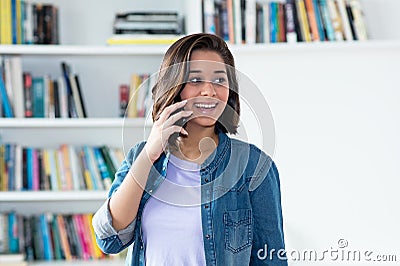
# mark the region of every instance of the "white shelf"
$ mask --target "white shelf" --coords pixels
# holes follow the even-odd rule
[[[164,45],[131,45],[109,46],[72,45],[0,45],[0,54],[19,55],[35,55],[58,56],[62,55],[75,56],[107,56],[122,55],[126,56],[133,55],[152,55],[163,56],[169,46]],[[362,42],[358,41],[345,42],[310,42],[288,43],[251,44],[239,45],[234,45],[228,44],[233,53],[260,52],[295,51],[318,51],[350,49],[400,49],[400,40],[370,40]]]
[[[234,54],[257,53],[273,52],[277,52],[282,51],[287,52],[294,51],[292,52],[304,51],[317,52],[322,51],[347,50],[374,49],[400,49],[400,40],[391,41],[387,40],[369,40],[369,41],[333,42],[309,42],[287,43],[258,44],[238,45],[228,45]]]
[[[0,127],[3,128],[73,128],[71,127],[79,128],[107,128],[124,127],[139,128],[145,126],[151,126],[151,121],[146,122],[146,118],[130,118],[126,119],[120,118],[95,118],[73,119],[65,119],[59,118],[55,119],[41,118],[0,118]]]
[[[85,201],[104,201],[107,196],[107,191],[10,191],[4,192],[0,192],[0,202],[32,202],[51,201],[55,202],[66,201],[76,201],[80,202]]]
[[[99,56],[122,55],[162,55],[167,51],[168,46],[162,45],[141,45],[101,46],[79,45],[0,45],[0,54],[25,55],[47,55],[45,56],[54,55],[74,55],[78,56],[87,55]]]

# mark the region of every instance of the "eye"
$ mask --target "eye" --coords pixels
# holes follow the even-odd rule
[[[202,79],[199,77],[193,77],[189,79],[188,82],[193,84],[197,84],[202,82]]]
[[[213,80],[214,85],[215,84],[222,85],[226,84],[227,81],[225,77],[219,77]]]

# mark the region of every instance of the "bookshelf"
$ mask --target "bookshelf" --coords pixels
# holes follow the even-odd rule
[[[150,126],[144,119],[131,119],[125,120],[118,118],[118,84],[122,82],[129,83],[129,75],[134,72],[155,73],[168,46],[104,46],[106,39],[110,36],[113,14],[120,10],[141,9],[146,10],[157,9],[177,10],[190,17],[186,17],[187,32],[196,32],[201,30],[201,1],[176,0],[172,1],[157,1],[157,5],[149,1],[106,1],[50,0],[60,9],[60,29],[61,45],[0,45],[0,55],[18,55],[22,57],[24,70],[31,70],[34,75],[50,74],[55,77],[61,76],[59,62],[66,59],[80,75],[89,114],[88,119],[0,119],[0,133],[3,142],[17,142],[23,145],[54,147],[61,143],[98,145],[102,144],[129,147],[138,141],[144,139]],[[324,99],[327,106],[336,104],[341,98],[337,96],[328,101],[323,94],[335,91],[345,96],[354,88],[354,94],[373,91],[379,87],[394,91],[398,86],[397,73],[400,68],[400,30],[400,20],[397,13],[400,8],[400,0],[362,0],[370,40],[363,42],[349,42],[236,45],[230,45],[236,59],[238,69],[249,76],[258,86],[268,101],[276,121],[276,134],[279,138],[275,158],[279,165],[297,165],[292,158],[287,158],[284,154],[291,154],[301,141],[288,134],[306,125],[310,131],[316,128],[314,111],[310,109],[303,113],[307,118],[296,116],[296,122],[290,113],[307,105],[326,110],[325,106],[314,103],[315,99]],[[0,192],[0,211],[15,210],[26,213],[36,213],[61,209],[67,212],[95,212],[107,196],[104,191],[68,192]],[[298,219],[303,216],[296,210],[298,193],[292,186],[303,187],[300,181],[293,181],[296,174],[282,168],[282,192],[284,196],[284,215],[288,224],[288,247],[310,247],[290,233],[292,222],[298,220],[298,230],[308,231],[305,220]],[[311,234],[315,243],[324,245],[318,237]],[[56,262],[56,265],[74,265],[74,262]],[[102,265],[109,262],[94,261],[87,264]],[[309,204],[314,201],[306,196],[303,202]],[[385,73],[376,73],[377,69],[384,69]],[[95,5],[97,12],[89,12]],[[249,134],[249,140],[258,138]],[[48,265],[36,262],[31,265]],[[306,146],[300,146],[301,150],[305,150]],[[317,116],[321,121],[325,117]],[[129,139],[121,137],[129,135]],[[348,122],[347,128],[352,128]],[[316,180],[306,179],[311,182]]]

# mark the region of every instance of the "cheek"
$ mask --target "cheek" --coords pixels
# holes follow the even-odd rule
[[[181,90],[180,96],[182,100],[188,99],[194,97],[193,92],[193,91],[189,89],[185,86],[182,91]]]
[[[228,101],[229,95],[229,89],[221,89],[218,94],[218,97],[221,101],[226,102]]]

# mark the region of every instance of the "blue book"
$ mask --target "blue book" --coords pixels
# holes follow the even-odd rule
[[[278,8],[278,4],[274,2],[271,2],[270,5],[270,19],[269,23],[270,31],[270,42],[272,43],[276,43],[278,40],[277,35],[278,37],[278,24],[277,26],[278,16],[277,12]]]
[[[27,172],[26,170],[27,176],[27,189],[29,190],[33,190],[33,148],[29,147],[27,147],[26,150],[26,162]]]
[[[4,116],[7,118],[12,118],[14,117],[12,108],[8,97],[4,82],[2,74],[0,72],[0,91],[1,99],[3,104]]]
[[[325,35],[324,28],[321,15],[320,9],[318,4],[318,0],[313,0],[313,3],[316,20],[318,30],[320,39],[320,41],[325,41]]]
[[[40,222],[40,226],[42,234],[43,247],[44,255],[44,260],[46,260],[48,261],[53,259],[53,251],[50,234],[49,226],[47,222],[46,216],[47,215],[43,214],[39,216]]]
[[[11,13],[12,31],[12,44],[18,44],[18,40],[17,36],[18,32],[17,27],[18,27],[17,18],[17,5],[16,0],[11,0]]]
[[[32,103],[33,117],[37,118],[41,118],[45,117],[45,108],[44,110],[45,104],[45,89],[44,78],[42,77],[35,77],[33,78],[32,79],[32,99],[33,97]]]
[[[7,169],[8,177],[8,190],[10,191],[14,191],[15,189],[15,144],[12,144],[8,143],[7,145],[6,143],[5,160]]]
[[[8,214],[8,227],[9,245],[9,249],[10,253],[19,253],[19,246],[18,227],[18,222],[16,214],[13,212],[12,212]]]
[[[102,154],[99,148],[97,147],[93,147],[93,149],[96,161],[97,161],[97,165],[101,175],[105,189],[109,189],[111,187],[112,181],[111,177],[108,171],[108,169]]]
[[[335,41],[335,33],[332,22],[330,16],[328,6],[326,0],[318,0],[321,14],[321,19],[325,28],[326,32],[326,35],[329,41]]]
[[[100,185],[97,178],[96,167],[93,163],[94,162],[94,158],[91,156],[93,155],[90,150],[92,148],[90,148],[86,145],[83,146],[84,157],[86,164],[90,173],[91,178],[93,187],[93,190],[97,190],[101,189],[99,185]]]

